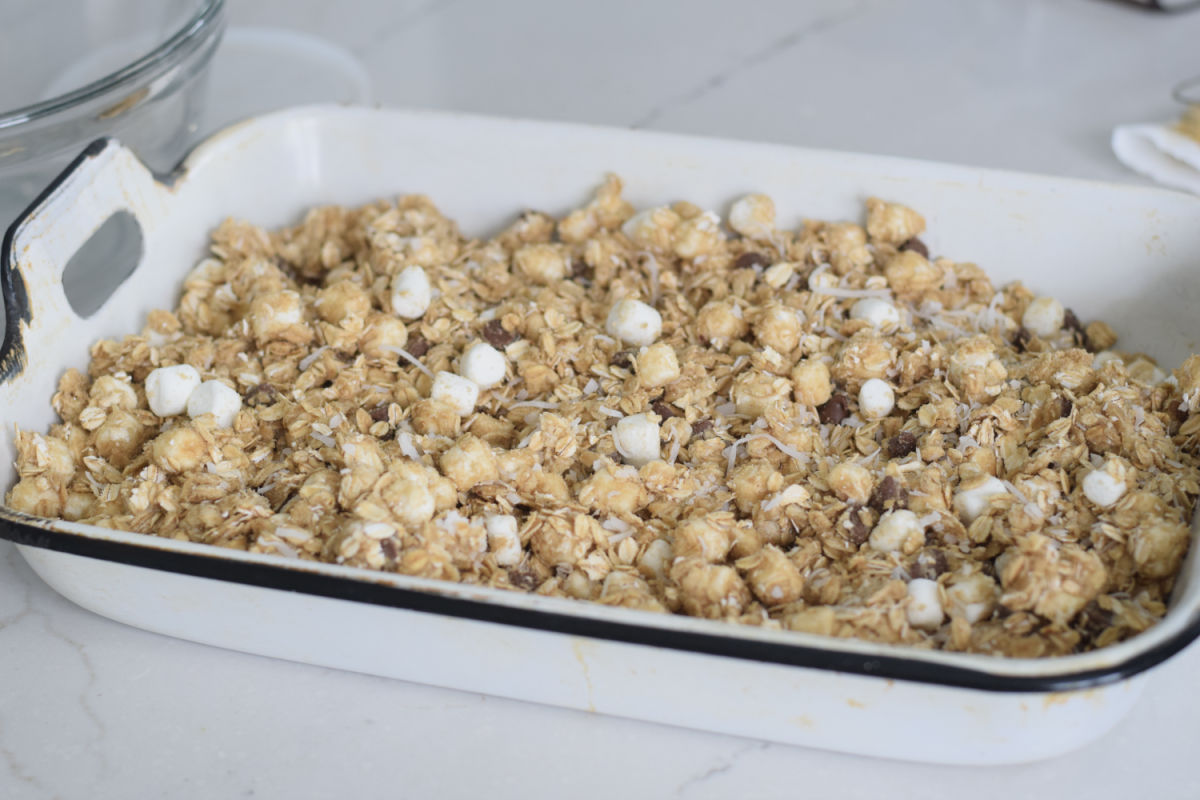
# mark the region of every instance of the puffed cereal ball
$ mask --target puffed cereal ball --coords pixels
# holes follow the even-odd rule
[[[152,444],[151,453],[153,461],[166,472],[175,473],[190,471],[195,469],[209,459],[208,446],[199,433],[189,427],[177,427],[159,435]]]
[[[150,410],[159,417],[168,417],[183,413],[187,406],[188,399],[193,391],[201,384],[201,376],[195,368],[187,364],[156,368],[145,379],[145,390]]]
[[[739,615],[751,600],[749,589],[734,568],[681,558],[671,571],[671,576],[679,584],[681,601],[686,614],[714,619]]]
[[[731,207],[729,215],[729,223],[731,228],[746,237],[759,240],[769,239],[775,230],[775,208],[773,200],[765,194],[749,194],[735,201]]]
[[[680,223],[679,214],[667,207],[655,207],[638,212],[622,223],[621,230],[635,247],[666,249],[670,246],[672,233]]]
[[[778,548],[772,545],[767,545],[756,554],[738,562],[738,566],[745,569],[745,580],[753,594],[766,606],[777,606],[795,602],[801,598],[804,586],[804,579],[794,563]]]
[[[445,371],[441,371],[436,374],[431,391],[431,399],[444,402],[460,416],[469,415],[474,409],[478,401],[480,390],[479,385],[470,379]]]
[[[877,378],[871,378],[862,385],[859,394],[859,408],[865,418],[870,419],[879,419],[887,416],[894,409],[895,403],[894,391],[887,382]]]
[[[871,547],[879,551],[895,553],[900,552],[907,553],[914,552],[924,544],[924,530],[915,513],[906,509],[896,509],[884,513],[871,531],[868,541]]]
[[[870,471],[858,464],[851,462],[842,462],[833,467],[830,471],[828,477],[829,488],[842,499],[858,504],[865,504],[870,496],[873,485],[873,481]]]
[[[803,404],[814,408],[822,405],[830,400],[833,389],[829,367],[822,361],[813,358],[809,358],[800,362],[793,370],[791,374],[796,401]]]
[[[798,346],[803,334],[803,326],[798,311],[781,304],[771,304],[760,314],[753,327],[753,331],[756,341],[764,347],[769,347],[782,354],[789,353]]]
[[[1158,518],[1146,521],[1136,529],[1130,539],[1130,548],[1139,573],[1150,578],[1165,578],[1175,574],[1186,552],[1190,536],[1189,526],[1174,520]]]
[[[57,517],[61,512],[63,505],[61,494],[45,475],[23,477],[11,490],[8,497],[8,505],[18,511],[42,517]]]
[[[95,430],[92,443],[97,454],[109,461],[115,467],[124,468],[140,449],[146,433],[144,426],[129,412],[119,409],[115,409],[109,413],[104,423]]]
[[[401,476],[389,482],[381,489],[380,494],[389,509],[403,525],[411,529],[418,527],[432,518],[436,509],[435,499],[427,483],[418,476]]]
[[[254,337],[260,343],[278,339],[298,343],[311,339],[311,333],[304,324],[303,315],[303,303],[299,294],[290,290],[282,290],[259,295],[251,304],[248,316]]]
[[[417,319],[424,315],[432,301],[432,287],[426,272],[419,266],[409,266],[397,273],[393,279],[391,287],[391,307],[393,314],[406,319]]]
[[[720,301],[710,301],[699,310],[695,322],[696,334],[718,348],[726,347],[731,341],[742,338],[747,331],[747,324],[740,306],[735,303]]]
[[[878,198],[867,198],[866,204],[868,212],[866,229],[868,234],[873,240],[898,246],[921,234],[925,229],[925,220],[919,213],[904,205],[886,202]]]
[[[891,303],[880,298],[868,297],[859,299],[851,308],[850,318],[856,320],[863,320],[873,327],[882,330],[889,330],[900,324],[900,314],[896,307]]]
[[[102,375],[95,380],[89,393],[90,404],[102,409],[120,408],[128,411],[136,408],[138,404],[136,393],[128,381],[109,375]]]
[[[720,218],[712,211],[705,211],[681,223],[673,233],[673,248],[676,255],[682,258],[693,259],[706,255],[716,248],[721,239]]]
[[[464,377],[478,384],[480,388],[489,388],[502,382],[506,376],[507,360],[503,354],[485,342],[475,342],[464,351],[460,360],[459,373]]]
[[[998,479],[992,476],[987,476],[979,480],[957,490],[954,496],[953,504],[958,515],[968,524],[978,518],[986,509],[993,498],[1005,496],[1009,493],[1006,485]]]
[[[318,314],[324,321],[337,324],[350,315],[363,320],[371,310],[371,296],[355,282],[348,280],[342,280],[322,289],[318,293],[313,305]]]
[[[1036,297],[1026,308],[1021,321],[1022,326],[1031,333],[1042,338],[1048,337],[1059,331],[1064,324],[1065,310],[1061,303],[1056,299],[1051,297]]]
[[[677,357],[673,347],[663,342],[652,345],[641,350],[635,360],[635,366],[641,385],[648,388],[654,388],[664,386],[678,379],[680,375],[680,369]]]
[[[662,318],[658,311],[648,304],[632,298],[626,298],[618,301],[613,305],[607,317],[605,327],[608,334],[628,344],[636,346],[646,346],[655,342],[662,333]]]
[[[567,273],[567,262],[563,255],[555,246],[548,244],[535,244],[522,247],[514,256],[514,263],[520,273],[533,282],[540,284],[549,284],[563,279]]]
[[[407,325],[400,319],[384,314],[372,315],[366,328],[359,339],[359,348],[363,354],[372,359],[396,361],[397,356],[396,351],[405,347],[408,339]]]
[[[900,297],[911,297],[940,287],[943,277],[941,270],[917,252],[910,250],[898,252],[887,262],[884,273],[890,287]]]
[[[459,491],[465,492],[482,483],[492,482],[499,479],[498,461],[496,455],[488,444],[472,434],[466,434],[453,446],[439,457],[439,466],[443,474],[454,483]]]

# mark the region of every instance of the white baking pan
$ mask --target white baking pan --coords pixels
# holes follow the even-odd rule
[[[858,218],[866,195],[910,203],[928,218],[932,250],[982,265],[999,283],[1019,277],[1042,293],[1058,295],[1086,319],[1105,318],[1123,334],[1124,348],[1151,352],[1170,367],[1197,348],[1200,248],[1200,199],[1181,194],[892,159],[618,130],[428,113],[310,107],[271,115],[232,128],[204,143],[174,174],[157,180],[120,144],[105,139],[89,147],[7,233],[0,268],[8,323],[0,363],[0,489],[13,483],[13,426],[44,431],[55,419],[48,401],[64,368],[85,366],[90,342],[139,330],[148,309],[174,306],[183,276],[203,253],[210,230],[230,214],[269,227],[292,223],[311,204],[355,204],[396,193],[426,192],[470,234],[492,233],[525,207],[560,213],[584,201],[607,170],[622,174],[635,205],[685,199],[718,209],[751,189],[774,196],[784,225],[806,218]],[[1200,633],[1200,583],[1193,553],[1164,622],[1134,640],[1100,651],[1044,661],[921,651],[655,614],[244,553],[63,522],[49,522],[0,508],[0,536],[13,540],[38,574],[63,595],[100,614],[149,630],[253,653],[545,703],[803,745],[922,761],[983,764],[1029,760],[1068,751],[1104,733],[1132,706],[1149,669],[1185,646]],[[61,287],[64,264],[96,228],[118,210],[132,213],[141,228],[145,248],[134,273],[88,319],[74,315]]]

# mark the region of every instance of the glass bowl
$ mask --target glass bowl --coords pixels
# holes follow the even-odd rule
[[[37,0],[16,0],[16,8],[6,9],[5,45],[0,51],[0,131],[0,231],[8,225],[84,146],[100,136],[113,135],[132,148],[150,168],[164,172],[175,165],[193,142],[204,101],[206,70],[224,28],[224,0],[59,0],[51,4]]]

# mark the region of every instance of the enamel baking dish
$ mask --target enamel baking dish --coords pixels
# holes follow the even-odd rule
[[[628,199],[639,206],[684,199],[721,211],[742,192],[763,191],[775,197],[781,224],[796,225],[803,217],[857,219],[868,194],[908,203],[927,216],[931,250],[981,264],[999,284],[1016,278],[1093,318],[1106,319],[1122,334],[1122,348],[1150,352],[1171,368],[1197,347],[1200,251],[1200,199],[1175,193],[894,159],[639,132],[431,113],[309,107],[265,116],[228,129],[198,148],[173,175],[157,178],[115,140],[100,140],[88,148],[6,234],[1,267],[7,326],[0,362],[0,489],[14,483],[14,425],[43,432],[56,418],[48,402],[64,369],[86,366],[90,342],[139,330],[148,309],[174,307],[183,277],[204,253],[209,232],[228,215],[269,227],[291,224],[312,204],[356,204],[397,193],[425,192],[470,235],[494,232],[523,207],[561,213],[584,202],[608,170],[626,178]],[[71,523],[40,520],[0,507],[0,529],[48,584],[85,608],[137,627],[226,648],[424,683],[769,740],[904,759],[957,763],[1013,762],[1047,757],[1082,745],[1110,729],[1134,703],[1151,668],[1184,647],[1200,633],[1200,567],[1192,552],[1165,620],[1151,631],[1106,650],[1047,660],[1023,660],[914,650],[609,607],[232,551]],[[66,300],[61,277],[68,259],[108,217],[121,210],[136,217],[145,245],[135,270],[93,315],[81,319]]]

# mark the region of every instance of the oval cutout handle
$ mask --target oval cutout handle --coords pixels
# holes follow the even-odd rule
[[[143,232],[162,216],[167,191],[133,153],[114,139],[106,138],[90,144],[8,229],[0,255],[0,289],[6,314],[4,339],[0,352],[0,383],[22,372],[31,347],[49,343],[55,333],[67,330],[79,319],[64,289],[63,271],[76,253],[108,219],[118,212],[128,212]],[[125,279],[132,276],[145,260],[141,257]]]

